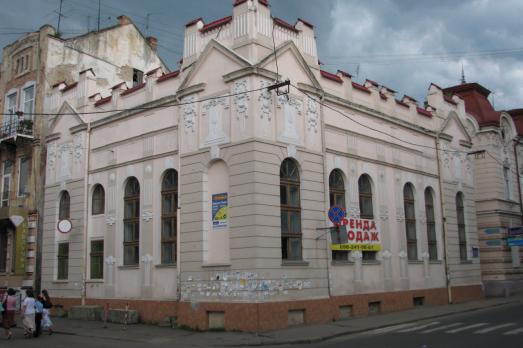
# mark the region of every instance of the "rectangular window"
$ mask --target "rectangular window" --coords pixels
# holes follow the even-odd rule
[[[29,191],[29,186],[28,188],[29,180],[29,170],[31,159],[31,157],[21,157],[19,161],[19,173],[18,192],[18,196],[25,196]]]
[[[6,97],[5,109],[6,117],[4,117],[4,128],[7,127],[11,127],[13,122],[16,120],[17,104],[17,93],[15,92],[13,93],[12,93]],[[4,132],[8,131],[8,129],[4,129]]]
[[[162,192],[162,214],[161,221],[162,219],[161,234],[161,260],[162,264],[170,264],[176,262],[176,248],[177,226],[177,190],[166,190]]]
[[[125,200],[124,205],[124,265],[139,265],[139,199],[133,197]]]
[[[13,166],[11,161],[8,160],[4,162],[3,167],[2,193],[1,200],[1,206],[4,207],[10,206],[9,205],[10,190],[11,176]]]
[[[104,240],[98,240],[94,241],[91,241],[90,265],[90,279],[103,279],[103,270],[104,262],[103,264],[104,254]]]
[[[69,243],[67,242],[65,243],[60,243],[58,246],[58,268],[57,279],[60,280],[64,280],[68,279],[68,274],[69,252]]]
[[[133,69],[133,87],[134,87],[143,83],[143,71],[141,71],[137,69]]]
[[[23,89],[23,105],[24,119],[27,120],[32,120],[32,114],[34,110],[34,95],[35,89],[34,85],[33,85]]]

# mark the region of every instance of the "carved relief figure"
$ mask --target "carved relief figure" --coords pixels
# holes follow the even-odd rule
[[[284,117],[283,130],[281,134],[282,138],[292,141],[298,141],[297,122],[297,116],[301,114],[302,105],[300,100],[295,97],[287,95],[282,95],[278,97],[278,101],[281,108],[282,106]]]
[[[183,107],[182,105],[183,111],[183,122],[185,133],[195,132],[197,112],[197,106],[196,102],[197,100],[196,96],[190,96],[182,99]]]
[[[318,107],[317,102],[310,98],[308,98],[307,107],[307,128],[309,131],[313,131],[317,133],[319,117],[318,112]]]
[[[74,156],[75,162],[80,162],[82,161],[83,147],[83,138],[81,133],[76,133],[73,139],[74,149]]]
[[[241,121],[242,130],[246,129],[245,128],[245,123],[248,116],[248,105],[250,97],[248,93],[242,93],[248,91],[248,82],[245,78],[244,80],[235,81],[234,86],[234,102],[236,106],[237,119]]]
[[[260,95],[258,99],[260,103],[260,118],[262,119],[266,118],[269,122],[271,119],[272,96],[272,95],[270,91],[268,91],[266,87],[270,86],[272,84],[268,81],[262,80],[260,80],[260,87],[263,88],[260,93]]]
[[[224,98],[216,98],[218,99],[213,99],[207,102],[204,106],[205,113],[208,117],[208,133],[205,139],[205,144],[213,143],[221,141],[225,138],[225,134],[223,128],[222,112],[227,106]]]

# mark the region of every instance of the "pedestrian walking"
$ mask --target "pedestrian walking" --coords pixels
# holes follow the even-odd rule
[[[5,309],[2,313],[3,322],[3,326],[5,331],[5,335],[7,339],[11,339],[12,335],[11,329],[14,325],[15,316],[16,308],[16,293],[13,288],[9,288],[2,298],[2,307]]]
[[[48,291],[44,289],[42,292],[43,300],[43,306],[42,325],[42,329],[44,330],[48,330],[50,336],[53,334],[53,324],[50,318],[50,309],[53,307],[50,296],[49,297]]]
[[[23,318],[24,334],[26,338],[31,338],[35,329],[35,301],[34,294],[32,289],[28,289],[26,292],[26,296],[22,303],[22,307],[21,311]]]
[[[35,301],[35,329],[33,333],[33,337],[38,337],[41,333],[41,328],[43,313],[44,308],[43,305],[43,297],[40,295],[38,295]]]

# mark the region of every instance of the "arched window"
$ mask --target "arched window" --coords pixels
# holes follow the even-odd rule
[[[406,232],[407,242],[407,250],[408,260],[418,260],[417,249],[416,221],[415,214],[415,205],[414,190],[412,184],[408,183],[404,186],[403,193],[404,199],[405,221]]]
[[[360,219],[367,219],[371,220],[374,219],[373,206],[373,198],[371,181],[370,177],[366,174],[361,175],[358,181],[359,202],[360,212]],[[363,260],[376,260],[376,251],[363,251],[362,254]]]
[[[161,260],[162,264],[171,264],[176,262],[177,223],[178,193],[178,176],[177,171],[173,169],[169,169],[165,173],[162,180],[161,203]]]
[[[135,265],[139,264],[139,225],[140,203],[140,186],[138,180],[132,176],[127,181],[125,188],[124,203],[124,240],[123,244],[124,248],[124,265]]]
[[[465,220],[464,207],[464,200],[462,192],[458,192],[456,196],[456,204],[457,222],[458,232],[459,244],[460,260],[467,260],[467,255],[466,232]]]
[[[331,172],[329,176],[329,194],[330,206],[338,206],[344,209],[346,208],[345,203],[345,188],[343,176],[340,170],[336,169]],[[343,261],[347,261],[348,257],[349,251],[341,250],[332,250],[332,260]],[[334,227],[336,233],[346,233],[346,229],[342,228]]]
[[[92,199],[92,215],[104,214],[105,210],[105,192],[103,186],[99,184],[96,184],[93,190]]]
[[[435,223],[434,202],[432,190],[429,186],[425,190],[425,202],[426,222],[427,234],[428,248],[429,260],[437,260],[437,244]]]
[[[300,182],[298,166],[295,160],[288,158],[283,161],[280,168],[280,193],[281,215],[282,251],[282,259],[287,260],[302,260],[302,242],[301,219],[300,192]]]
[[[60,196],[59,209],[59,217],[58,215],[59,220],[71,219],[70,218],[70,197],[68,192],[66,191],[62,191]]]

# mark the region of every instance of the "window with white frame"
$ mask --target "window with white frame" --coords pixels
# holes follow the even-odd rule
[[[1,206],[5,207],[9,206],[10,186],[11,182],[11,175],[13,167],[13,162],[8,160],[6,160],[3,164],[3,172],[2,185]]]
[[[9,94],[6,96],[5,109],[6,116],[4,119],[4,124],[8,124],[15,120],[17,109],[17,92],[13,92]]]
[[[35,89],[35,85],[29,85],[23,89],[22,97],[23,107],[24,119],[28,120],[32,120],[32,115],[34,111]]]
[[[21,157],[19,160],[19,165],[18,196],[25,196],[29,191],[29,171],[31,159],[31,157]]]

